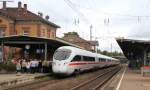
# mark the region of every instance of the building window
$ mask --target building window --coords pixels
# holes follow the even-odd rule
[[[25,36],[29,36],[30,34],[29,29],[30,31],[30,27],[22,27],[22,34]]]
[[[25,36],[29,36],[29,30],[23,30],[23,35]]]
[[[47,35],[49,39],[50,37],[50,30],[48,30]]]
[[[41,37],[45,37],[45,29],[42,29],[41,33]]]
[[[5,35],[5,28],[0,28],[0,37],[6,36]]]
[[[55,34],[56,33],[52,32],[52,38],[55,38]]]
[[[0,18],[0,23],[2,23],[2,20]]]

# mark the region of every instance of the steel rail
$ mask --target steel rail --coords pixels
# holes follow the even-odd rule
[[[77,90],[82,87],[90,83],[91,82],[92,82],[105,75],[110,72],[111,72],[117,68],[116,66],[115,68],[111,68],[111,69],[101,74],[96,77],[86,81],[70,89],[71,90]],[[104,71],[107,70],[106,68]]]
[[[119,69],[115,71],[105,79],[102,81],[101,80],[101,84],[100,82],[97,86],[94,86],[96,87],[91,90],[97,90],[102,86],[108,81],[112,78],[111,77],[115,75],[120,69],[119,67]]]

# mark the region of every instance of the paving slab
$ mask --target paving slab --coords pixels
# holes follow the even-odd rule
[[[144,77],[141,75],[141,71],[139,70],[133,70],[128,68],[127,65],[123,65],[123,69],[115,76],[116,77],[112,79],[109,84],[105,86],[103,90],[150,90],[150,77]]]
[[[126,70],[121,82],[120,81],[120,86],[118,90],[150,90],[150,77],[144,77],[141,75],[141,71],[139,70],[132,70],[127,67],[126,66]]]
[[[126,66],[128,65],[123,65],[123,69],[113,78],[107,86],[105,86],[103,90],[150,90],[150,77],[144,77],[141,75],[141,71],[140,70],[136,70],[130,69]]]
[[[47,73],[47,74],[40,73],[30,74],[24,74],[18,73],[20,74],[0,74],[0,89],[3,89],[1,88],[6,87],[14,85],[23,83],[35,80],[35,78],[46,76],[51,74]]]

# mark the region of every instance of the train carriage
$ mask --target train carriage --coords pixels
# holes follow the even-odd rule
[[[78,72],[95,68],[103,67],[112,65],[119,64],[119,61],[116,59],[103,55],[95,53],[74,47],[68,46],[64,46],[59,48],[55,51],[53,58],[52,69],[54,73],[59,74],[64,74],[68,75]]]

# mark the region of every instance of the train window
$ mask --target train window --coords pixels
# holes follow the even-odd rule
[[[111,59],[106,60],[109,62],[111,62]]]
[[[106,59],[102,58],[101,57],[101,62],[106,62]]]
[[[88,59],[88,57],[84,56],[83,57],[83,61],[87,61]]]
[[[78,55],[74,57],[72,61],[81,61],[81,56]]]
[[[95,58],[93,57],[83,56],[83,61],[95,61]]]
[[[54,59],[59,60],[64,60],[68,59],[71,53],[71,50],[67,49],[61,49],[57,50],[54,54]]]
[[[101,62],[101,58],[97,59],[100,61],[98,62]]]
[[[95,61],[95,58],[93,57],[89,57],[90,61]]]

